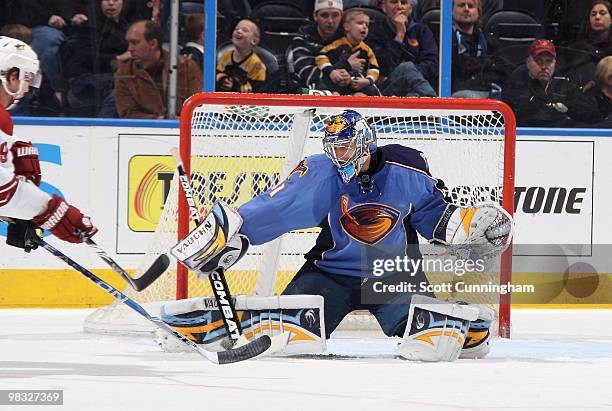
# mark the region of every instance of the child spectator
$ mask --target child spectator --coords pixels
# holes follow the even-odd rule
[[[199,68],[203,71],[203,51],[204,13],[194,13],[186,17],[185,29],[187,37],[187,42],[181,51],[180,54],[194,61]]]
[[[374,83],[379,77],[378,63],[373,51],[364,41],[368,34],[369,22],[369,16],[361,9],[351,9],[345,12],[343,26],[345,35],[322,49],[315,61],[320,70],[322,70],[328,89],[336,94],[345,95],[381,95]]]
[[[218,61],[216,69],[216,90],[248,93],[261,91],[265,88],[266,76],[266,67],[253,50],[259,44],[261,35],[260,29],[256,23],[250,19],[246,18],[239,21],[232,34],[232,41],[233,47],[224,53]]]

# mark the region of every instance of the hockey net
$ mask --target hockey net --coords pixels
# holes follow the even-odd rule
[[[193,183],[195,195],[203,212],[220,198],[236,208],[259,193],[278,185],[304,156],[322,152],[321,140],[325,123],[331,116],[349,108],[359,111],[376,130],[379,146],[396,142],[425,152],[432,176],[443,179],[454,203],[464,206],[493,201],[499,202],[508,212],[513,213],[515,125],[513,113],[505,104],[494,100],[422,98],[370,98],[366,97],[215,94],[202,93],[194,96],[186,102],[181,114],[180,152]],[[279,295],[304,262],[303,254],[311,248],[318,234],[317,228],[291,232],[266,245],[251,247],[246,256],[225,274],[233,294]],[[137,276],[161,253],[165,253],[191,229],[188,212],[175,175],[162,214]],[[179,265],[172,267],[144,292],[137,293],[127,289],[126,293],[141,303],[157,304],[161,301],[181,298],[213,295],[208,282],[202,282]],[[134,325],[116,303],[91,315],[86,322],[86,330],[106,332],[151,331],[146,324]],[[475,294],[467,298],[471,302],[486,304],[494,309],[499,319],[499,335],[510,336],[510,295]],[[478,283],[509,283],[511,268],[511,250],[502,255],[500,262],[472,281]],[[373,321],[364,316],[353,316],[348,322],[357,328],[370,327]],[[432,284],[450,280],[445,274],[427,272],[428,278]]]

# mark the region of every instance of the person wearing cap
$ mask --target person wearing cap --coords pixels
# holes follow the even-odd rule
[[[378,82],[382,95],[409,96],[437,96],[431,84],[435,84],[438,73],[438,49],[437,44],[431,31],[427,25],[417,22],[412,18],[413,0],[382,0],[382,9],[387,19],[374,21],[371,25],[369,34],[366,41],[373,49],[380,64],[381,76]]]
[[[509,78],[503,93],[503,99],[514,109],[518,126],[547,126],[551,127],[568,126],[579,126],[581,122],[588,122],[592,105],[591,97],[584,95],[577,86],[570,82],[567,78],[555,77],[557,51],[551,40],[537,39],[529,47],[526,63],[515,70]]]
[[[322,82],[322,72],[315,63],[315,58],[323,47],[342,37],[343,34],[340,26],[342,18],[343,8],[343,4],[342,0],[315,0],[313,16],[314,22],[301,27],[300,28],[297,35],[291,41],[289,53],[292,57],[294,68],[294,72],[301,87],[307,87],[313,89],[320,89]],[[346,76],[347,84],[352,79],[347,71]]]

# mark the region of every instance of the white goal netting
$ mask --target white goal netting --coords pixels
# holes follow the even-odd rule
[[[238,103],[241,99],[202,94],[191,99],[191,110],[183,110],[181,138],[182,152],[189,142],[191,176],[196,196],[203,211],[220,198],[236,208],[260,193],[277,185],[304,156],[322,152],[322,139],[324,126],[329,117],[350,107],[365,116],[377,133],[379,146],[396,143],[415,148],[425,153],[432,175],[445,181],[453,202],[463,206],[496,201],[511,209],[512,198],[504,198],[505,193],[512,193],[513,164],[509,166],[509,158],[513,163],[514,127],[502,105],[484,100],[463,101],[428,99],[369,98],[362,99],[304,96],[250,97],[244,106]],[[233,294],[280,294],[304,261],[303,256],[313,245],[319,229],[313,228],[288,233],[271,243],[250,248],[248,254],[225,275]],[[179,210],[178,199],[181,194],[175,174],[159,223],[140,270],[144,269],[161,253],[166,253],[177,241],[178,216],[187,210]],[[127,293],[141,303],[153,303],[177,298],[177,269],[173,264],[168,271],[144,292],[138,293],[125,289]],[[124,331],[122,313],[114,307],[100,310],[91,317],[85,326],[91,330],[113,330],[115,322]],[[189,297],[213,295],[208,282],[202,283],[190,272],[187,281],[178,287],[187,288]],[[472,282],[500,283],[501,265],[495,265]],[[473,301],[490,305],[499,313],[499,296],[473,295]],[[447,273],[426,273],[432,283],[449,280]]]

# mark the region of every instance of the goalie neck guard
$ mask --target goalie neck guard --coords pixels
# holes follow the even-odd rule
[[[353,110],[346,110],[341,114],[332,117],[325,127],[325,134],[323,142],[324,150],[326,154],[337,168],[340,175],[344,183],[350,182],[352,178],[359,174],[367,159],[370,155],[376,151],[376,137],[375,132],[362,115]]]

